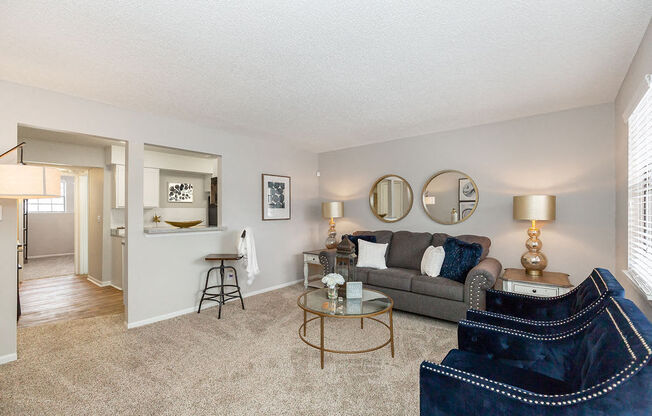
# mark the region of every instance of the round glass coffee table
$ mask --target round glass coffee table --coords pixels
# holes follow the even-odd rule
[[[324,369],[324,352],[346,354],[365,353],[380,349],[389,344],[391,348],[391,356],[394,357],[393,319],[392,317],[393,299],[378,291],[363,288],[362,299],[352,299],[342,298],[341,302],[336,299],[328,299],[326,288],[306,292],[300,296],[297,301],[298,306],[303,309],[304,321],[299,328],[299,336],[303,342],[312,347],[320,350],[321,368]],[[324,344],[324,318],[360,319],[360,327],[364,329],[364,318],[371,319],[384,325],[389,331],[389,339],[380,345],[365,350],[338,350],[326,348]],[[313,344],[306,339],[306,325],[310,322],[319,319],[320,323],[320,345]],[[375,317],[384,313],[388,314],[389,325]],[[307,313],[318,315],[308,320]]]

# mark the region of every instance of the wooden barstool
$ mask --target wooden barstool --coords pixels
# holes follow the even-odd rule
[[[222,305],[224,305],[226,301],[239,298],[241,303],[243,311],[245,308],[238,281],[237,272],[233,266],[225,266],[224,261],[234,261],[239,260],[244,256],[237,254],[211,254],[205,257],[205,261],[220,261],[220,265],[212,267],[207,272],[205,285],[197,312],[200,313],[203,301],[208,300],[215,301],[219,304],[218,319],[221,318]],[[224,273],[225,269],[232,269],[234,273],[235,284],[224,284]],[[213,286],[209,286],[209,281],[210,275],[213,270],[219,270],[220,275],[219,280],[219,284]],[[209,293],[208,289],[219,288],[219,293]],[[236,289],[225,293],[224,288],[227,287],[232,287]]]

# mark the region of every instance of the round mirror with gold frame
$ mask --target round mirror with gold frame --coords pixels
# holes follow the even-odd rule
[[[422,191],[422,205],[428,216],[433,220],[441,224],[450,225],[459,223],[468,219],[475,211],[477,207],[479,194],[478,188],[475,182],[465,173],[455,170],[443,170],[432,176],[425,184]]]
[[[413,192],[408,182],[403,178],[397,175],[390,174],[383,176],[376,181],[371,188],[369,195],[369,202],[372,213],[381,221],[390,223],[398,221],[405,217],[411,210],[413,202]]]

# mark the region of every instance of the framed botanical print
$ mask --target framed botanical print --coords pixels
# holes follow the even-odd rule
[[[291,217],[291,179],[289,176],[265,174],[262,174],[262,220],[289,220]]]
[[[459,201],[475,201],[477,198],[476,190],[474,185],[472,181],[468,178],[459,178]]]
[[[193,185],[190,183],[178,183],[168,182],[168,202],[181,203],[193,203]]]

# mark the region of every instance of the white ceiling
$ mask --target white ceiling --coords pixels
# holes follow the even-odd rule
[[[449,1],[274,1],[247,0],[231,1],[124,0],[120,1],[84,0],[32,1],[10,0],[0,3],[0,78],[129,108],[164,114],[218,127],[234,128],[273,140],[286,139],[313,151],[324,151],[605,102],[612,102],[652,15],[651,0]]]

